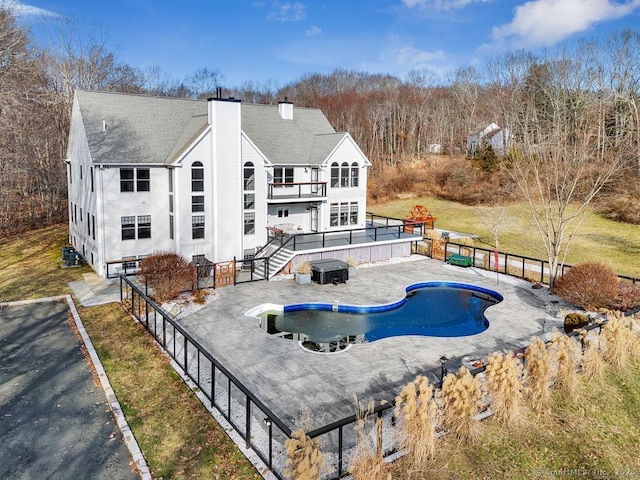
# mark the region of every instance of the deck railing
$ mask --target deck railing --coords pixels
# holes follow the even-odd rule
[[[288,182],[284,183],[268,183],[268,194],[267,198],[270,200],[279,199],[285,199],[326,197],[327,187],[327,182]]]

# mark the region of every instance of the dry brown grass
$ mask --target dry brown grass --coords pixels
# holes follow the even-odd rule
[[[354,480],[385,480],[387,476],[381,450],[377,444],[382,424],[381,418],[375,418],[372,423],[371,419],[374,409],[374,404],[371,400],[366,407],[356,399],[357,409],[356,415],[357,419],[355,429],[356,430],[357,442],[355,451],[349,467],[349,473]]]
[[[638,339],[638,333],[633,318],[625,317],[618,311],[609,311],[607,314],[607,323],[603,326],[603,330],[601,336],[603,358],[609,364],[617,368],[624,368],[629,365],[630,359],[637,358],[640,354],[640,342]]]
[[[549,353],[543,340],[538,337],[533,337],[530,344],[525,351],[526,379],[525,396],[529,407],[538,414],[544,413],[549,403],[550,395],[549,384],[551,377],[551,363]]]
[[[486,380],[492,400],[491,407],[497,421],[506,425],[512,425],[516,423],[519,417],[522,400],[522,390],[523,388],[521,380],[522,375],[521,367],[511,351],[506,355],[495,352],[487,358],[486,376]]]
[[[324,457],[320,449],[319,440],[309,438],[301,428],[291,433],[291,438],[286,440],[285,445],[287,456],[285,474],[286,477],[292,480],[319,480],[325,471]]]
[[[61,256],[61,248],[67,245],[67,225],[59,225],[29,232],[16,237],[0,240],[0,302],[22,300],[67,294],[72,292],[67,282],[82,280],[82,273],[92,272],[88,266],[66,268],[62,267]]]
[[[396,407],[395,414],[399,422],[399,443],[402,448],[406,448],[408,453],[416,464],[420,464],[435,455],[437,437],[436,432],[441,420],[441,414],[434,396],[434,388],[424,376],[418,376],[414,381],[406,385],[396,399]]]
[[[578,345],[575,340],[560,332],[556,329],[553,334],[551,348],[555,356],[556,371],[555,374],[555,387],[569,398],[574,399],[578,380],[577,377],[577,369],[579,357]]]
[[[479,428],[479,422],[476,417],[479,412],[479,401],[481,397],[481,387],[479,381],[471,374],[467,368],[461,367],[457,374],[448,374],[443,381],[442,390],[444,402],[444,427],[455,437],[461,440],[467,441],[471,441],[477,436]]]
[[[605,369],[605,364],[599,348],[599,337],[594,337],[594,333],[590,334],[585,330],[580,331],[580,335],[584,344],[584,349],[580,361],[580,375],[588,380],[601,381],[603,377]]]

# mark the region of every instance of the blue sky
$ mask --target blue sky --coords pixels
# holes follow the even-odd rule
[[[488,56],[520,48],[536,51],[583,38],[604,37],[614,31],[640,27],[640,0],[304,0],[298,1],[246,0],[34,0],[22,2],[0,0],[0,4],[13,6],[23,22],[44,42],[54,23],[70,17],[76,21],[78,35],[99,37],[102,31],[109,49],[115,52],[120,60],[142,69],[156,65],[171,78],[181,79],[199,68],[219,69],[224,76],[224,86],[237,86],[247,80],[258,82],[271,81],[282,87],[308,73],[328,73],[337,68],[353,69],[373,73],[388,73],[403,78],[410,69],[426,67],[443,76],[456,68],[472,65],[482,65]]]

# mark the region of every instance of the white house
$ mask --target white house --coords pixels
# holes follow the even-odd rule
[[[114,93],[75,91],[67,156],[70,232],[70,242],[102,277],[107,275],[107,264],[137,259],[157,251],[175,251],[190,259],[202,257],[215,262],[252,257],[275,232],[289,234],[366,228],[366,195],[369,161],[348,133],[337,133],[319,109],[295,108],[291,102],[283,101],[276,106],[244,104],[234,98],[214,98],[204,101]]]
[[[492,123],[480,130],[467,136],[467,155],[474,156],[477,149],[482,146],[482,143],[486,141],[493,149],[497,154],[504,154],[509,147],[510,139],[508,129],[504,129],[500,127],[496,123]]]

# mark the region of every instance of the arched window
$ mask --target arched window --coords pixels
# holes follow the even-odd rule
[[[244,210],[251,210],[255,209],[255,169],[252,162],[246,162],[243,168]],[[247,233],[246,223],[247,215],[245,213],[245,233]],[[255,214],[253,218],[253,223],[255,223]]]
[[[251,191],[255,190],[255,171],[254,166],[252,162],[245,162],[243,171],[244,187],[244,191]]]
[[[350,170],[349,165],[347,162],[343,162],[340,170],[340,186],[343,187],[348,187],[349,185],[349,172]]]
[[[191,186],[193,192],[204,192],[204,167],[201,162],[197,161],[192,164],[191,171],[191,182],[192,188]]]
[[[351,166],[351,187],[358,187],[359,185],[359,169],[358,165],[355,161]]]
[[[334,162],[331,166],[331,187],[333,188],[337,188],[340,186],[339,177],[340,173],[340,169],[338,163]]]

